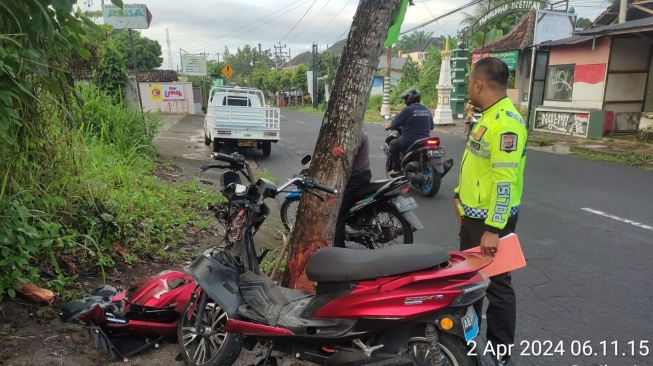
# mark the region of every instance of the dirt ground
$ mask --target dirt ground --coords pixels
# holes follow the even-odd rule
[[[62,303],[58,301],[51,307],[42,307],[26,299],[17,299],[0,303],[0,366],[50,366],[61,365],[72,366],[129,364],[141,366],[184,365],[180,360],[178,347],[174,340],[165,341],[156,348],[151,348],[128,359],[111,361],[106,353],[93,347],[90,341],[87,327],[61,322],[58,315]],[[171,264],[149,263],[138,263],[131,266],[121,263],[107,273],[107,284],[127,286],[147,276],[156,274],[166,269],[181,269],[185,262]],[[158,176],[172,183],[197,179],[198,168],[203,163],[195,159],[184,158],[182,153],[172,155],[164,153],[159,159],[159,165],[167,167],[156,172]],[[272,199],[268,203],[272,213],[264,225],[255,237],[257,243],[265,243],[265,247],[274,248],[280,246],[282,241],[279,231],[282,227],[278,214],[278,209]],[[216,221],[212,229],[190,236],[186,243],[191,253],[209,247],[221,239],[219,225]],[[243,351],[235,366],[253,365],[255,357],[263,350]],[[191,151],[205,151],[200,134],[184,143],[182,147]],[[88,292],[103,282],[101,276],[79,278],[79,280]],[[173,133],[175,118],[168,118],[162,134]],[[254,167],[254,175],[259,176],[259,171]],[[172,149],[160,149],[165,152]]]

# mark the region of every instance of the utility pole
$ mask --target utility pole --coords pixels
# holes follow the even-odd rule
[[[140,90],[139,79],[138,71],[137,66],[137,62],[135,57],[135,53],[133,39],[133,33],[131,27],[129,30],[129,34],[131,50],[133,65],[136,84],[136,87],[139,100],[139,103],[141,111],[143,110],[142,99]]]
[[[486,22],[484,25],[483,36],[483,40],[481,49],[481,53],[480,58],[482,59],[484,56],[484,52],[486,41],[487,33],[488,23],[486,20]],[[489,13],[491,9],[492,0],[488,0],[488,6],[487,13]]]
[[[260,55],[262,55],[262,51],[261,44],[261,43],[258,44],[259,54]]]
[[[618,17],[619,23],[623,23],[626,22],[627,18],[626,16],[628,8],[628,0],[621,0],[620,4],[619,19]]]
[[[279,42],[279,45],[274,45],[275,51],[275,69],[278,71],[279,67],[283,67],[284,59],[285,55],[288,53],[284,51],[284,48],[286,48],[286,45],[281,46],[281,42]]]
[[[318,79],[317,81],[318,75],[317,69],[318,67],[318,51],[317,44],[313,43],[312,47],[313,59],[313,68],[312,72],[313,76],[312,81],[312,96],[311,94],[312,104],[314,109],[318,109]]]
[[[383,101],[380,112],[381,116],[389,116],[391,111],[390,103],[389,99],[390,89],[391,65],[392,55],[392,47],[388,45],[386,52],[386,71],[384,79],[383,90]]]

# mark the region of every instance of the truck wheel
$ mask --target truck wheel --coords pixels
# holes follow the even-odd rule
[[[270,156],[271,152],[271,142],[267,141],[262,143],[262,151],[264,156]]]
[[[216,138],[214,139],[213,140],[213,152],[218,153],[220,152],[220,145],[217,138]]]

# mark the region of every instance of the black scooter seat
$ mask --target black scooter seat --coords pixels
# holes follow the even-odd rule
[[[439,246],[424,244],[404,244],[372,250],[365,250],[331,247],[324,248],[316,252],[310,259],[306,268],[307,277],[313,282],[346,282],[366,280],[403,274],[435,267],[451,259],[448,252]]]
[[[370,181],[367,185],[361,188],[356,192],[355,196],[355,200],[359,200],[369,195],[374,193],[388,183],[395,179],[384,179],[382,180]]]
[[[406,153],[410,152],[411,151],[415,148],[421,143],[424,142],[430,138],[431,137],[429,137],[425,138],[419,139],[414,142],[406,149]]]

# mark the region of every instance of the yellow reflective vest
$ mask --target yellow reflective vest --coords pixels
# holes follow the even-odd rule
[[[525,162],[525,148],[527,137],[527,131],[522,118],[508,97],[505,97],[483,111],[482,117],[470,133],[461,163],[459,185],[454,189],[456,196],[460,199],[459,212],[463,216],[485,220],[486,227],[489,231],[497,232],[505,227],[508,218],[519,213],[523,184],[523,174]]]

